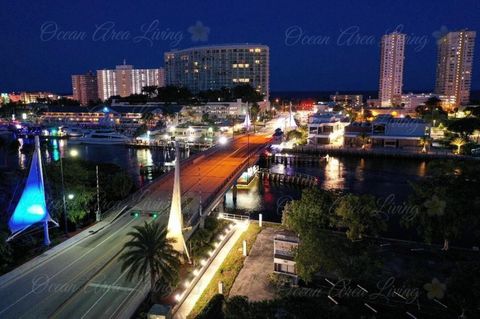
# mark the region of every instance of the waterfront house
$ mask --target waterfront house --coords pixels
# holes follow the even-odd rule
[[[332,113],[316,113],[309,117],[308,130],[308,144],[313,145],[325,145],[337,143],[341,143],[344,133],[344,129],[349,123],[349,119],[338,114]]]
[[[406,117],[404,118],[395,118],[390,115],[377,116],[372,122],[354,122],[345,128],[344,146],[358,146],[368,144],[374,147],[407,148],[419,148],[422,140],[430,136],[430,126],[424,120]]]

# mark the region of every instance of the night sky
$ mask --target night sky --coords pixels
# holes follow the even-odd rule
[[[71,75],[104,68],[111,68],[125,60],[137,67],[163,67],[163,53],[174,48],[178,49],[202,45],[232,43],[261,43],[270,46],[271,67],[270,72],[272,91],[378,90],[379,52],[380,35],[398,29],[410,36],[406,48],[404,90],[434,90],[437,37],[445,32],[466,28],[480,32],[480,0],[380,0],[294,1],[290,0],[194,1],[150,1],[142,0],[130,1],[56,0],[48,1],[16,0],[2,2],[0,16],[0,92],[28,90],[48,90],[61,93],[71,93]],[[472,83],[473,89],[480,89],[480,46],[478,33]],[[146,33],[148,28],[157,32]],[[66,30],[71,33],[63,38]]]

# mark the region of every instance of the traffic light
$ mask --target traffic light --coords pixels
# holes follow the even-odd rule
[[[154,219],[156,219],[158,217],[158,213],[157,212],[153,212],[148,215]]]
[[[138,218],[140,214],[139,213],[138,211],[131,211],[130,214],[132,216],[135,218]]]

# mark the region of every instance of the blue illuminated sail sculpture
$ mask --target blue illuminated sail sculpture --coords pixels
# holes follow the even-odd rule
[[[44,231],[44,241],[47,247],[50,243],[48,232],[48,222],[52,222],[56,224],[51,218],[47,210],[45,195],[41,156],[40,149],[39,137],[35,135],[35,148],[32,159],[28,177],[22,194],[13,214],[10,219],[8,224],[12,235],[9,239],[11,239],[29,227],[35,224],[43,223]]]

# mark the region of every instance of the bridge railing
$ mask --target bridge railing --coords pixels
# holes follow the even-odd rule
[[[247,221],[251,218],[249,216],[236,214],[226,213],[220,213],[218,217],[221,219],[231,220],[236,221]]]

